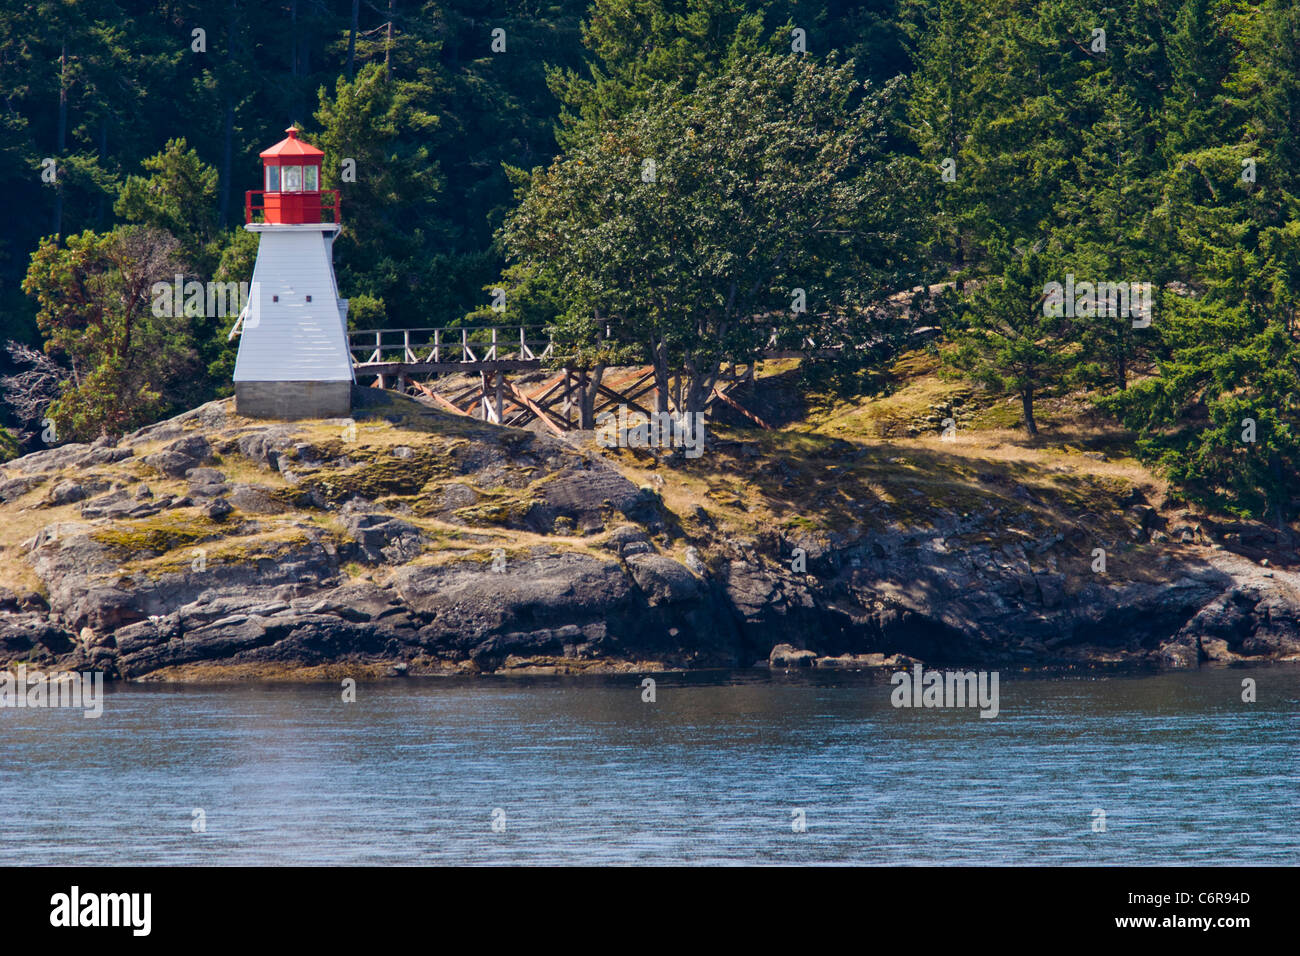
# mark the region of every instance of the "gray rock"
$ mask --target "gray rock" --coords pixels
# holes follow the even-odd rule
[[[14,655],[22,659],[48,660],[71,651],[76,644],[74,635],[37,612],[7,613],[0,616],[0,654]]]
[[[130,496],[123,490],[118,490],[82,503],[81,516],[86,519],[105,518],[135,518],[148,516],[159,513],[172,505],[173,499],[169,497],[158,499],[138,499]]]
[[[12,501],[17,499],[45,481],[42,477],[16,477],[0,481],[0,503]]]
[[[78,467],[104,465],[119,462],[133,457],[134,453],[130,448],[103,447],[94,448],[79,459],[76,463]]]
[[[643,529],[634,525],[625,524],[612,529],[603,547],[617,554],[628,554],[645,553],[653,550],[648,537]]]
[[[652,607],[667,604],[675,604],[699,599],[701,592],[699,580],[684,566],[671,558],[648,554],[638,554],[627,558],[627,564],[638,587],[646,594],[648,602]]]
[[[603,562],[587,555],[562,553],[511,562],[504,573],[492,572],[490,561],[398,568],[389,586],[410,611],[430,621],[420,632],[421,643],[466,648],[475,646],[493,633],[512,630],[510,622],[528,621],[533,629],[600,622],[613,615],[630,610],[630,583],[616,562]]]
[[[110,632],[126,624],[138,621],[147,616],[137,606],[134,594],[126,588],[109,586],[91,586],[79,595],[67,609],[66,616],[76,631],[88,626],[98,631]]]
[[[229,501],[223,498],[216,498],[207,506],[206,511],[207,516],[214,520],[219,521],[223,520],[234,511],[233,507]]]
[[[83,457],[92,450],[90,445],[73,443],[53,448],[37,451],[5,463],[6,472],[15,472],[21,476],[29,476],[45,474],[75,465]]]
[[[146,456],[142,459],[145,464],[170,477],[184,477],[189,470],[198,466],[204,460],[170,447],[154,454]]]
[[[228,497],[230,502],[242,511],[252,514],[278,514],[286,511],[287,507],[270,496],[270,489],[264,487],[244,484],[235,484],[230,487]]]
[[[441,502],[442,510],[451,511],[475,504],[479,498],[478,494],[467,485],[460,483],[451,483],[444,489]]]
[[[233,399],[220,399],[212,401],[180,414],[170,421],[177,423],[191,423],[196,424],[208,432],[228,426],[232,422]]]
[[[224,456],[243,454],[263,468],[342,467],[304,439],[299,426],[253,425],[229,417],[227,401],[112,443],[51,448],[0,469],[0,500],[58,484],[57,496],[76,495],[61,484],[65,473],[85,492],[81,513],[97,525],[61,522],[0,557],[29,564],[49,593],[48,607],[38,596],[0,593],[0,664],[15,659],[98,666],[131,676],[182,663],[378,661],[395,670],[407,661],[475,662],[482,669],[516,666],[512,658],[661,660],[675,667],[750,662],[755,648],[772,647],[771,667],[858,667],[905,659],[1011,662],[1014,666],[1107,659],[1195,666],[1198,660],[1269,660],[1300,654],[1300,611],[1292,563],[1270,549],[1294,547],[1257,522],[1214,523],[1193,513],[1160,514],[1137,497],[1124,501],[1130,514],[1066,515],[1069,527],[1008,502],[960,514],[935,507],[917,521],[897,517],[869,534],[850,526],[793,537],[772,529],[728,542],[709,536],[711,573],[694,546],[681,565],[654,545],[708,531],[707,512],[668,523],[658,496],[637,490],[610,466],[544,434],[503,440],[501,430],[462,421],[471,438],[453,455],[453,466],[466,476],[410,511],[445,514],[481,501],[474,487],[528,487],[536,505],[526,527],[613,530],[602,544],[606,554],[512,551],[503,574],[492,570],[488,540],[477,559],[430,565],[407,563],[426,544],[415,522],[356,499],[339,510],[355,543],[340,548],[311,522],[296,521],[294,539],[272,545],[265,555],[145,574],[120,571],[120,563],[137,558],[94,541],[104,522],[197,503],[250,513],[288,511],[272,488],[231,483],[209,463],[213,446]],[[124,484],[102,495],[97,475],[64,471],[138,450],[144,441],[168,443],[161,464],[188,480],[187,496],[154,501],[128,468],[106,478]],[[340,561],[398,564],[387,583],[340,582]],[[1159,549],[1128,544],[1125,525],[1149,541],[1170,530],[1186,547]],[[1100,543],[1110,551],[1110,575],[1088,575],[1089,550]],[[795,544],[807,550],[811,575],[791,573],[787,557]],[[1197,548],[1207,533],[1255,554]]]
[[[1041,573],[1035,576],[1039,592],[1039,596],[1044,607],[1049,608],[1059,608],[1066,599],[1065,588],[1065,579],[1063,575]]]
[[[229,485],[222,483],[214,484],[191,486],[190,491],[191,496],[197,498],[214,498],[226,494],[230,489]]]
[[[628,513],[641,502],[640,492],[632,483],[608,465],[601,463],[591,468],[566,470],[543,486],[542,495],[546,504],[558,514],[579,519],[590,516],[600,519],[606,508]]]
[[[291,603],[295,611],[316,614],[332,614],[353,622],[375,621],[398,618],[408,618],[400,602],[393,592],[366,582],[351,582],[322,594],[297,599]]]
[[[423,548],[425,537],[417,527],[406,521],[383,514],[349,514],[344,519],[344,525],[357,544],[360,554],[365,561],[372,563],[402,563],[418,555]]]
[[[219,470],[207,467],[198,467],[190,470],[186,475],[187,481],[192,488],[222,484],[226,481],[226,476]]]
[[[774,646],[769,655],[769,665],[774,668],[807,667],[812,667],[817,658],[817,654],[813,651],[796,648],[792,645],[783,643]]]
[[[185,433],[182,426],[172,419],[142,429],[125,438],[122,443],[129,448],[134,448],[140,445],[169,440]]]
[[[54,506],[72,503],[82,500],[86,497],[86,489],[80,484],[69,480],[58,483],[51,491],[49,497],[49,503]]]
[[[263,429],[242,432],[237,440],[237,448],[241,454],[258,464],[278,470],[281,457],[286,457],[296,443],[294,427],[287,425],[278,425]]]

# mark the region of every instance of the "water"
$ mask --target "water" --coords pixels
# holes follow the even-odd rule
[[[343,704],[338,685],[113,687],[98,721],[72,711],[0,710],[0,839],[13,863],[52,864],[814,863],[891,864],[1300,864],[1300,666],[1281,666],[1153,675],[1048,679],[1002,675],[1000,716],[981,720],[976,710],[895,710],[888,683],[861,675],[660,675],[656,703],[642,703],[639,677],[389,681],[360,685],[356,704]],[[1241,702],[1242,678],[1258,680],[1258,702]],[[192,832],[193,809],[206,813],[206,833]],[[807,832],[792,832],[793,809],[805,812]],[[492,814],[505,810],[505,833],[492,832]],[[1095,809],[1105,809],[1105,833],[1093,832]]]

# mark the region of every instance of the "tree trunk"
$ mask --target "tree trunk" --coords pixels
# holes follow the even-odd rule
[[[589,370],[572,370],[572,383],[569,390],[570,400],[576,403],[578,415],[578,427],[583,430],[595,429],[595,417],[594,408],[599,395],[599,387],[602,382],[605,364],[598,364]]]
[[[351,7],[351,18],[348,47],[346,73],[348,80],[352,80],[354,76],[355,52],[359,21],[359,6],[360,0],[353,0]]]
[[[63,171],[61,164],[66,148],[66,137],[68,114],[67,59],[65,37],[62,43],[60,59],[60,82],[57,127],[55,178],[55,202],[53,228],[54,234],[61,238],[62,232],[63,194],[64,185],[62,179]]]
[[[594,409],[599,393],[598,389],[602,381],[605,368],[604,363],[599,363],[588,372],[581,371],[577,373],[575,389],[578,393],[579,427],[584,430],[590,430],[595,428],[595,416]]]
[[[720,363],[716,360],[711,360],[702,367],[696,364],[694,357],[688,354],[686,361],[687,384],[686,411],[692,413],[703,413],[716,383],[720,369]]]
[[[108,164],[107,149],[107,127],[108,123],[107,116],[105,115],[100,118],[99,142],[98,155],[100,164],[106,169]],[[97,202],[96,223],[97,227],[102,226],[105,218],[105,211],[106,200],[105,195],[101,193]]]
[[[651,344],[652,363],[656,388],[656,412],[669,411],[671,394],[666,345],[661,341]]]
[[[224,231],[229,223],[230,199],[232,188],[233,160],[233,136],[234,114],[232,95],[226,88],[223,92],[225,103],[223,119],[223,139],[221,164],[219,174],[219,228]],[[232,4],[231,14],[227,24],[226,46],[227,45],[226,59],[228,67],[233,64],[233,51],[235,36],[235,24],[238,13],[238,2]]]
[[[1033,409],[1033,392],[1032,388],[1027,388],[1021,391],[1022,406],[1025,426],[1027,433],[1030,437],[1035,437],[1038,433],[1038,429],[1034,418]]]
[[[389,0],[388,5],[388,21],[387,25],[384,64],[385,68],[385,80],[391,79],[391,54],[393,39],[393,21],[395,4],[395,0]]]
[[[219,227],[224,231],[229,224],[230,210],[230,198],[232,189],[233,159],[233,138],[234,112],[232,107],[228,104],[225,111],[224,122],[222,156],[220,178],[219,211]]]
[[[1270,452],[1269,459],[1269,468],[1273,483],[1273,489],[1269,496],[1272,500],[1272,509],[1277,531],[1287,539],[1282,542],[1284,547],[1289,546],[1289,534],[1285,519],[1283,507],[1283,502],[1286,498],[1285,484],[1280,454],[1275,450]]]
[[[61,155],[66,149],[66,138],[68,110],[67,63],[66,38],[61,45],[60,68],[60,86],[57,131],[57,149]]]

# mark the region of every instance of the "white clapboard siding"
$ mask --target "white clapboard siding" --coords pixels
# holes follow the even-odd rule
[[[249,299],[248,315],[243,324],[234,377],[234,381],[355,381],[346,337],[346,303],[339,301],[332,261],[332,243],[336,228],[330,224],[309,225],[256,225],[253,230],[261,234]]]

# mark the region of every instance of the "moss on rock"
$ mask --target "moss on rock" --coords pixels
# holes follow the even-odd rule
[[[172,550],[223,536],[228,530],[208,519],[197,515],[167,514],[142,519],[122,521],[90,533],[92,539],[125,556],[147,551],[161,554]]]
[[[417,495],[432,481],[438,479],[447,480],[453,476],[451,457],[441,449],[417,449],[410,458],[399,458],[389,455],[384,455],[342,471],[332,471],[327,474],[315,474],[304,476],[298,486],[301,492],[312,492],[331,504],[338,504],[358,496],[374,500],[386,495]],[[351,454],[354,458],[357,453],[354,449]]]

